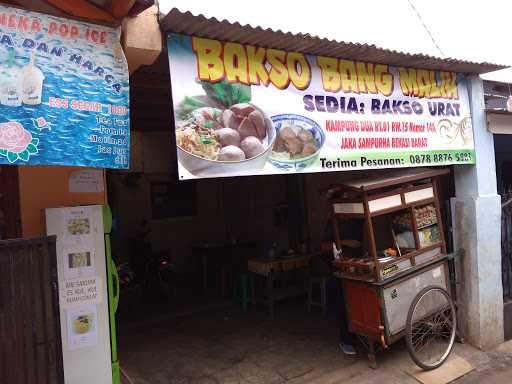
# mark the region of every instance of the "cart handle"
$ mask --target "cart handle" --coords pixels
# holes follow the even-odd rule
[[[383,348],[386,349],[388,348],[388,346],[385,339],[384,332],[384,326],[380,325],[379,328],[381,332],[380,335],[380,342]]]

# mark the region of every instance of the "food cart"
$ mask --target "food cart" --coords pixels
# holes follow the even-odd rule
[[[451,351],[455,329],[455,309],[450,298],[451,284],[438,192],[438,177],[449,173],[449,169],[436,169],[422,168],[379,173],[377,177],[357,180],[334,186],[330,190],[330,203],[336,247],[341,254],[335,259],[336,275],[343,283],[350,331],[359,336],[367,348],[371,367],[376,368],[375,351],[379,346],[384,348],[406,335],[408,321],[417,322],[438,310],[440,306],[438,299],[428,298],[429,302],[420,315],[410,305],[418,305],[418,294],[426,288],[439,288],[446,297],[446,303],[441,307],[450,309],[450,316],[441,314],[449,321],[443,325],[437,325],[439,333],[444,333],[451,338],[448,353],[436,364],[440,365]],[[424,322],[422,330],[436,326],[437,317]],[[434,365],[419,364],[409,346],[410,337],[408,337],[408,349],[416,363],[426,369],[433,369]],[[454,329],[446,330],[447,324]],[[417,347],[412,340],[411,347]],[[409,326],[409,332],[414,335]]]

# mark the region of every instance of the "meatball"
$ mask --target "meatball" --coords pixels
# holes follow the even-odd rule
[[[249,159],[254,157],[262,153],[265,149],[261,142],[258,138],[253,136],[248,136],[250,137],[247,137],[243,140],[242,141],[240,145],[241,148],[245,154],[246,158]]]
[[[279,133],[283,140],[293,139],[297,137],[297,136],[294,130],[289,126],[285,126],[279,130]]]
[[[225,127],[226,128],[221,128],[216,131],[215,132],[220,142],[222,147],[225,147],[230,145],[235,146],[240,146],[240,136],[238,132],[234,129]]]
[[[311,132],[305,129],[301,129],[299,133],[298,134],[299,139],[303,141],[304,143],[312,141],[314,138]]]
[[[273,151],[278,152],[284,152],[286,151],[285,142],[279,134],[276,138],[274,146]]]
[[[221,161],[240,161],[245,160],[245,155],[243,151],[239,148],[236,146],[232,145],[228,145],[228,146],[222,148],[219,153],[218,156],[218,160]]]
[[[244,117],[248,115],[255,110],[255,107],[248,103],[240,103],[238,104],[232,105],[230,108],[232,112],[236,115],[240,117]]]
[[[241,139],[243,139],[249,136],[256,136],[258,135],[256,129],[256,128],[249,118],[244,118],[238,128],[238,131],[240,135]]]
[[[285,146],[288,151],[291,155],[295,155],[301,153],[303,149],[303,142],[299,139],[296,137],[292,138],[290,138],[286,140],[285,141]]]
[[[234,129],[238,129],[239,126],[241,121],[242,120],[238,119],[232,111],[228,109],[227,109],[222,112],[221,121],[221,122],[224,127],[228,127]]]
[[[263,115],[260,111],[256,110],[253,110],[248,116],[249,119],[253,124],[255,128],[257,133],[257,137],[262,140],[266,135],[267,134],[266,129],[266,124],[265,119]]]
[[[315,153],[317,149],[315,145],[312,143],[306,143],[303,148],[302,151],[302,155],[307,156],[311,155]]]

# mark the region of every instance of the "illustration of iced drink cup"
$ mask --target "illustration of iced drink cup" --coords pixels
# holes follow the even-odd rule
[[[0,103],[6,106],[15,107],[20,106],[22,102],[21,91],[21,77],[19,69],[15,66],[14,59],[14,50],[11,50],[7,60],[0,70]]]
[[[32,51],[29,64],[28,64],[22,68],[22,77],[23,81],[22,86],[22,100],[24,104],[32,105],[36,105],[41,103],[43,82],[45,77],[42,72],[35,64],[35,55]]]

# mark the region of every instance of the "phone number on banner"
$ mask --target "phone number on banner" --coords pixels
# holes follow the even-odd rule
[[[439,165],[462,164],[475,164],[475,155],[474,150],[439,150],[437,151],[419,151],[398,153],[394,152],[360,153],[342,157],[320,157],[317,163],[320,169],[356,169],[397,167]]]
[[[456,163],[474,163],[474,151],[460,151],[462,152],[446,153],[437,153],[417,154],[413,154],[409,156],[409,162],[412,164],[419,164],[442,163],[447,163],[451,164]]]

